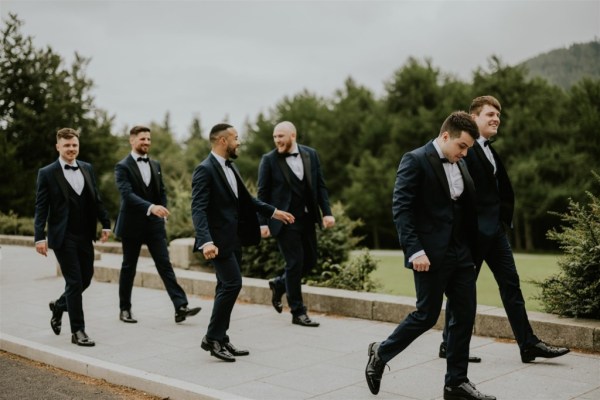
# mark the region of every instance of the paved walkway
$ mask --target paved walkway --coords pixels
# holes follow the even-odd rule
[[[436,356],[441,336],[439,331],[432,330],[423,335],[391,362],[383,377],[381,391],[377,397],[370,394],[364,378],[364,368],[367,361],[367,344],[382,340],[395,328],[395,324],[325,315],[310,314],[322,324],[318,329],[292,325],[290,314],[278,314],[269,306],[238,303],[234,309],[229,333],[233,343],[252,351],[249,357],[239,357],[236,363],[224,363],[212,357],[200,348],[200,341],[205,332],[212,306],[212,298],[190,297],[190,306],[202,306],[200,314],[178,325],[174,323],[174,310],[165,291],[135,287],[133,294],[134,314],[141,321],[137,324],[124,324],[118,320],[118,288],[117,284],[94,282],[84,294],[84,306],[88,333],[98,344],[87,349],[71,344],[67,316],[63,318],[63,333],[58,337],[50,330],[48,302],[58,297],[64,286],[63,278],[56,276],[56,261],[54,255],[44,258],[35,253],[33,248],[3,245],[1,249],[0,272],[0,348],[63,368],[139,389],[172,399],[344,399],[441,399],[445,362]],[[600,399],[600,355],[574,352],[555,360],[543,360],[530,364],[521,363],[517,344],[474,336],[471,345],[472,353],[483,357],[483,363],[470,365],[469,377],[483,392],[496,395],[500,399]],[[119,256],[103,255],[104,261],[112,256],[117,263]],[[142,259],[140,264],[151,263],[149,259]]]

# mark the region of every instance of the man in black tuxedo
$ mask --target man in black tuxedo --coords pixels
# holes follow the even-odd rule
[[[215,299],[208,329],[201,343],[201,347],[215,357],[228,362],[235,362],[235,357],[248,355],[249,351],[239,349],[232,344],[227,333],[230,323],[231,313],[242,286],[242,279],[240,265],[242,257],[242,246],[259,244],[260,234],[257,212],[268,218],[275,218],[285,223],[294,223],[294,216],[252,197],[245,186],[236,167],[232,162],[238,155],[239,141],[237,131],[231,125],[222,123],[212,127],[209,138],[212,148],[211,154],[195,168],[192,179],[192,215],[195,232],[195,240],[194,251],[201,251],[203,255],[214,267],[217,279]]]
[[[69,315],[73,343],[82,346],[94,346],[95,342],[86,334],[82,299],[82,292],[90,285],[93,274],[94,250],[92,243],[96,236],[97,220],[102,226],[101,242],[106,242],[110,233],[110,221],[97,188],[95,175],[91,164],[76,159],[79,153],[79,132],[70,128],[59,129],[56,135],[57,142],[56,147],[59,154],[58,160],[40,169],[37,179],[34,226],[35,246],[38,253],[47,257],[48,248],[53,249],[65,280],[65,292],[55,301],[51,301],[49,305],[52,315],[50,323],[53,331],[57,336],[61,332],[63,312],[67,311]],[[48,227],[48,235],[46,240],[46,223]]]
[[[151,130],[143,126],[134,126],[130,131],[131,153],[115,165],[115,179],[121,198],[119,214],[115,226],[115,235],[122,239],[123,258],[119,284],[120,312],[119,317],[121,321],[128,323],[137,323],[131,312],[131,296],[141,245],[146,243],[156,267],[175,309],[175,322],[180,323],[190,316],[196,315],[200,311],[200,307],[188,308],[187,296],[177,281],[169,256],[165,225],[169,213],[165,188],[163,183],[161,167],[158,161],[149,159],[148,154],[151,144]]]
[[[474,99],[470,107],[470,113],[477,125],[481,136],[469,151],[465,159],[470,173],[473,178],[477,193],[477,208],[479,235],[479,247],[478,256],[475,260],[477,276],[484,260],[487,263],[497,282],[504,307],[520,350],[522,362],[529,363],[537,357],[554,358],[568,353],[570,349],[551,346],[543,342],[534,334],[529,322],[525,306],[525,302],[520,286],[520,281],[508,237],[506,232],[511,229],[514,206],[514,194],[510,180],[498,154],[493,148],[490,141],[497,134],[500,121],[501,104],[494,96],[482,96]],[[445,357],[447,329],[448,323],[452,317],[448,307],[446,314],[446,325],[444,331],[444,340],[440,347],[440,357]],[[470,357],[471,362],[480,362],[480,357]]]
[[[476,307],[475,284],[475,271],[472,250],[476,244],[472,239],[476,237],[477,228],[474,210],[475,189],[463,158],[479,135],[477,126],[466,112],[454,112],[443,123],[438,137],[425,145],[404,155],[398,168],[393,197],[393,217],[405,257],[405,266],[413,270],[417,298],[416,310],[408,315],[387,339],[379,343],[371,343],[368,348],[369,358],[365,372],[368,385],[373,394],[378,394],[385,365],[408,346],[420,335],[434,326],[441,310],[444,294],[453,301],[453,312],[455,323],[449,326],[447,361],[447,369],[443,394],[445,400],[494,400],[495,397],[481,394],[467,378],[469,344],[471,339]]]
[[[276,148],[263,156],[259,167],[258,186],[258,199],[294,214],[295,224],[285,225],[274,219],[260,218],[262,237],[274,236],[286,263],[284,274],[269,281],[269,285],[272,292],[272,304],[278,313],[282,313],[281,297],[286,294],[292,317],[292,323],[302,326],[317,327],[319,323],[310,319],[302,299],[301,286],[302,277],[317,264],[317,245],[315,223],[327,228],[334,226],[335,220],[332,214],[318,155],[315,149],[296,143],[296,128],[291,122],[285,121],[275,125],[273,137]],[[321,211],[324,215],[321,221]]]

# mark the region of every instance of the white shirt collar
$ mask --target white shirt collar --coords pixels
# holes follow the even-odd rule
[[[71,166],[78,167],[77,160],[74,160],[73,164],[69,164],[60,157],[59,158],[58,160],[60,164],[62,169],[64,169],[65,165],[69,165]]]
[[[435,148],[440,158],[445,158],[445,157],[438,143],[437,142],[437,138],[433,140],[434,149]]]
[[[137,158],[140,157],[144,158],[148,158],[148,157],[147,153],[146,155],[141,155],[135,152],[136,151],[131,151],[131,153],[130,153],[134,160],[137,161]]]

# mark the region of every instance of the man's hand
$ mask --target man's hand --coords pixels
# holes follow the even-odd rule
[[[48,248],[47,241],[43,241],[35,244],[36,252],[44,256],[48,256],[47,255]]]
[[[332,216],[324,216],[322,220],[322,221],[324,228],[329,228],[334,226],[335,224],[335,218]]]
[[[289,224],[294,223],[295,219],[293,215],[287,212],[279,210],[276,210],[272,218],[274,218],[281,221],[285,224]]]
[[[428,258],[425,254],[415,258],[412,262],[413,268],[416,271],[421,272],[425,272],[429,271],[430,263],[429,259]]]
[[[150,211],[151,213],[152,214],[161,218],[165,218],[169,216],[170,214],[169,210],[167,208],[160,205],[153,205]]]
[[[218,246],[217,248],[213,243],[205,245],[202,250],[203,252],[204,257],[208,260],[213,259],[218,255]]]
[[[269,227],[265,225],[260,227],[261,233],[261,238],[268,238],[270,236],[270,232]]]
[[[102,230],[101,237],[101,239],[100,239],[102,243],[105,243],[108,239],[111,233],[110,230]]]

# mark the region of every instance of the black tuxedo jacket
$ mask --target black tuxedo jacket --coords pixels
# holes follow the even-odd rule
[[[292,195],[290,176],[291,172],[284,158],[279,155],[276,149],[274,149],[263,156],[259,167],[258,186],[258,191],[257,195],[260,200],[270,204],[284,211],[289,211]],[[298,145],[299,155],[302,159],[304,171],[304,177],[310,188],[310,198],[306,199],[309,212],[315,223],[322,225],[322,215],[332,215],[327,190],[316,150],[306,146]],[[259,217],[261,224],[268,225],[272,236],[277,236],[283,224],[278,220]]]
[[[69,214],[69,184],[63,173],[60,162],[56,161],[40,169],[37,176],[35,210],[34,225],[34,238],[35,242],[46,239],[46,223],[48,226],[47,240],[49,248],[56,249],[62,246],[66,232]],[[101,199],[96,183],[96,179],[91,164],[77,160],[77,165],[79,166],[85,182],[85,188],[93,202],[90,208],[94,214],[94,221],[99,221],[104,229],[110,229],[110,219]],[[91,238],[96,238],[96,224],[90,224],[85,228]]]
[[[497,171],[495,176],[493,168],[481,147],[477,141],[474,146],[469,150],[466,159],[467,166],[475,184],[477,203],[478,226],[480,234],[485,238],[493,237],[497,232],[499,223],[504,225],[505,228],[511,228],[514,208],[514,194],[511,183],[505,168],[494,148],[490,147],[495,160]]]
[[[164,220],[152,214],[146,215],[151,204],[155,204],[167,207],[167,197],[162,178],[160,163],[154,160],[149,160],[151,175],[151,184],[147,190],[136,160],[129,154],[115,165],[115,179],[120,195],[120,208],[115,227],[115,236],[120,237],[140,238],[147,229],[157,229],[164,234]],[[157,201],[153,202],[144,194],[149,192]]]
[[[453,202],[450,196],[450,190],[441,160],[433,144],[429,142],[424,146],[405,154],[402,158],[397,173],[393,196],[393,217],[405,257],[405,264],[406,268],[413,268],[408,258],[419,251],[424,250],[431,263],[430,269],[434,270],[442,264],[443,258],[450,243],[454,221]],[[459,160],[458,165],[462,174],[465,188],[463,194],[465,203],[463,207],[469,242],[467,244],[473,251],[477,232],[477,222],[475,212],[475,189],[464,160]]]
[[[271,218],[276,208],[251,196],[240,177],[239,172],[233,163],[232,167],[237,181],[238,197],[234,194],[218,161],[212,153],[195,168],[192,179],[192,217],[195,230],[195,240],[194,251],[199,251],[199,246],[212,241],[219,250],[219,257],[226,257],[244,245],[257,245],[260,240],[260,230],[257,216],[257,212],[266,218]]]

